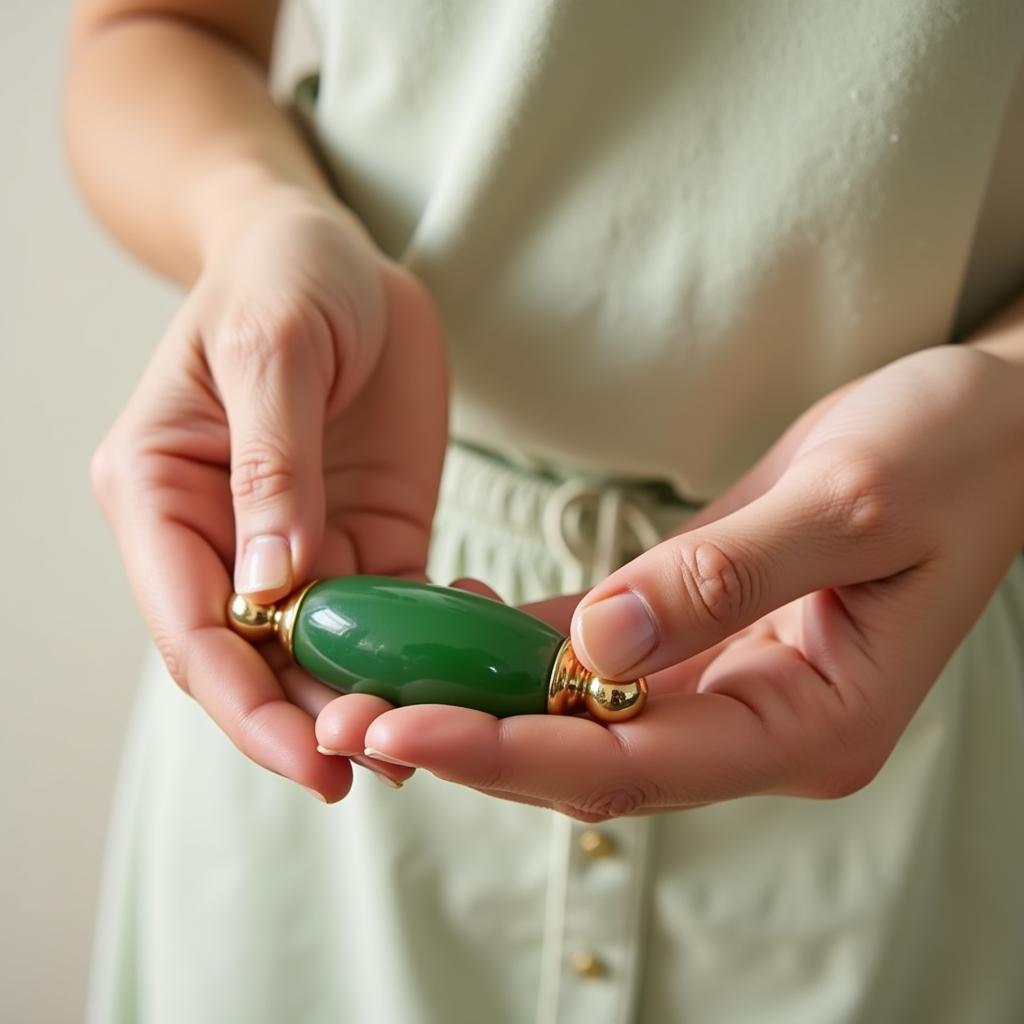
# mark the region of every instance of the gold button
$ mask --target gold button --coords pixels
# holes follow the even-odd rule
[[[594,953],[583,950],[579,950],[571,953],[570,962],[573,970],[578,977],[589,979],[597,979],[604,978],[608,973],[607,966]]]
[[[616,851],[616,845],[611,837],[600,831],[593,829],[588,829],[579,836],[579,846],[584,855],[591,858],[601,858],[613,855]]]

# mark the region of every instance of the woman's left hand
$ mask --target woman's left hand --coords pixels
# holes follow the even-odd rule
[[[552,807],[584,821],[689,807],[752,794],[785,794],[824,798],[851,794],[874,778],[954,649],[968,632],[1024,542],[1024,368],[971,346],[949,346],[915,353],[829,396],[800,417],[753,470],[681,532],[619,569],[582,599],[557,599],[528,609],[565,629],[570,613],[574,646],[583,661],[604,676],[621,679],[647,674],[652,695],[644,712],[631,722],[605,727],[583,718],[529,716],[499,720],[480,712],[441,706],[414,706],[385,711],[370,724],[362,740],[376,757],[427,769],[437,776],[505,798]],[[329,712],[339,717],[347,697]]]

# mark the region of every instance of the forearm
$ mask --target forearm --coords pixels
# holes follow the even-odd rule
[[[296,127],[274,103],[267,89],[263,54],[252,52],[199,21],[151,14],[100,18],[81,14],[75,26],[65,99],[66,130],[71,161],[86,196],[101,219],[120,241],[153,267],[185,284],[198,275],[206,255],[234,228],[274,194],[296,189],[330,196],[329,185]]]

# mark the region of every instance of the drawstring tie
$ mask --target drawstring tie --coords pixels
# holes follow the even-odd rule
[[[542,514],[542,527],[547,545],[559,564],[564,592],[571,593],[590,588],[629,559],[659,543],[663,537],[650,508],[634,493],[614,485],[572,478],[559,485],[546,501]]]

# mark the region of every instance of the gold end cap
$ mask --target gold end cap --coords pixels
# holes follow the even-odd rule
[[[253,644],[259,644],[277,638],[289,656],[293,656],[293,632],[300,604],[310,589],[319,581],[313,580],[278,603],[262,604],[236,593],[232,594],[227,607],[227,622],[234,631]]]
[[[552,669],[548,688],[547,711],[556,715],[586,711],[597,721],[608,723],[628,721],[642,711],[648,697],[648,687],[644,677],[626,681],[613,681],[604,679],[591,672],[580,662],[568,637],[559,649]]]
[[[588,685],[584,700],[587,712],[596,720],[609,723],[627,721],[641,712],[645,706],[648,694],[646,679],[642,677],[627,681],[609,681],[595,676]]]
[[[273,604],[261,604],[234,592],[228,602],[227,613],[228,623],[234,631],[250,642],[256,644],[273,639],[276,632],[275,616],[277,611],[277,606]]]

